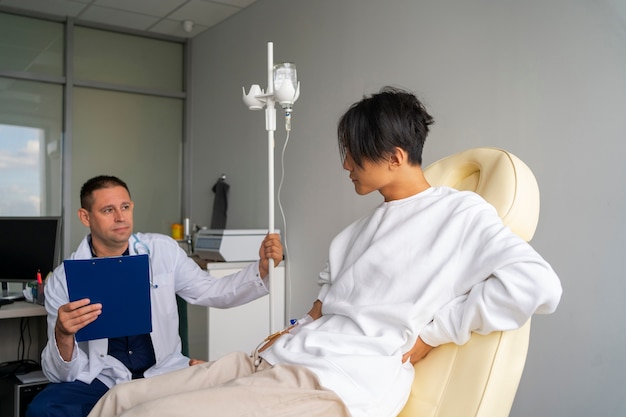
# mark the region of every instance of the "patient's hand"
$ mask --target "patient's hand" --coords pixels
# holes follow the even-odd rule
[[[402,360],[403,363],[410,359],[411,363],[414,365],[419,361],[423,359],[433,348],[433,347],[427,344],[419,337],[414,345],[409,352],[407,352],[403,355]]]
[[[192,358],[192,359],[189,360],[189,366],[192,366],[204,363],[206,363],[206,361],[201,360]]]
[[[323,302],[318,299],[319,300],[315,300],[315,301],[312,308],[308,313],[308,314],[313,320],[317,320],[319,318],[323,315],[322,310]]]
[[[262,352],[274,344],[278,338],[284,334],[288,333],[299,324],[295,324],[290,326],[267,337],[264,341],[265,342],[258,350],[258,352]],[[313,305],[312,309],[310,310],[308,314],[311,318],[307,322],[313,321],[319,318],[323,315],[322,310],[322,301],[316,300]]]

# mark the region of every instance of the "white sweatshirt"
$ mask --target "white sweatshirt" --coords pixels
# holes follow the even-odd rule
[[[533,248],[503,225],[494,208],[475,193],[457,191],[447,187],[434,187],[405,199],[382,203],[371,215],[357,221],[342,231],[331,243],[327,268],[320,275],[321,290],[318,298],[323,302],[323,316],[294,334],[286,334],[261,355],[271,364],[283,363],[306,366],[317,374],[322,385],[336,392],[346,404],[354,417],[394,417],[402,408],[408,397],[413,378],[413,368],[409,361],[402,363],[402,355],[411,349],[418,336],[433,347],[448,342],[464,344],[472,331],[484,334],[498,330],[508,330],[520,327],[535,313],[550,313],[555,310],[561,295],[560,281],[552,269]]]

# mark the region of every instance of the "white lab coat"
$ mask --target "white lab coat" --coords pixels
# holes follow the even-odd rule
[[[259,277],[257,261],[238,273],[219,279],[211,276],[203,270],[181,249],[176,241],[164,235],[138,233],[131,236],[129,243],[130,255],[149,253],[151,270],[152,341],[157,362],[143,374],[148,377],[187,367],[189,359],[181,354],[182,343],[179,334],[179,322],[176,293],[189,303],[219,308],[226,308],[241,305],[268,294],[268,286]],[[42,366],[44,374],[52,382],[82,381],[90,384],[96,377],[109,387],[131,379],[131,373],[119,360],[107,355],[108,339],[102,339],[76,343],[72,358],[68,363],[62,359],[57,348],[54,333],[59,307],[69,302],[65,271],[62,263],[54,271],[45,286],[45,294],[48,328],[48,342],[42,353]],[[92,257],[87,236],[69,259],[87,259]]]

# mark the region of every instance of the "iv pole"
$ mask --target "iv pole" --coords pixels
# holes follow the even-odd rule
[[[252,85],[248,94],[243,89],[243,102],[252,110],[259,110],[265,107],[265,123],[267,132],[268,164],[268,233],[275,233],[274,216],[274,133],[276,129],[276,112],[275,105],[277,100],[284,107],[289,121],[291,113],[291,106],[297,99],[299,95],[299,81],[296,86],[288,82],[282,82],[276,92],[274,86],[273,42],[268,42],[267,49],[267,92],[263,92],[259,85]],[[270,291],[269,295],[270,307],[270,334],[274,333],[286,323],[276,324],[275,319],[276,302],[274,280],[274,260],[269,258],[269,281]],[[295,81],[295,66],[292,65],[293,76]]]
[[[267,94],[265,115],[266,117],[266,129],[268,133],[267,143],[268,153],[268,233],[274,233],[275,229],[274,220],[274,133],[276,129],[276,115],[274,93],[273,70],[273,42],[268,42],[267,52],[268,58],[268,69]],[[276,333],[277,329],[274,322],[276,300],[274,290],[274,261],[271,257],[269,260],[269,280],[270,292],[269,296],[270,312],[270,334]]]

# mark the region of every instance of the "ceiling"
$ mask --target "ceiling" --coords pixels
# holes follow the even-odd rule
[[[188,38],[195,36],[212,26],[228,18],[257,0],[0,0],[0,5],[12,9],[63,17],[71,17],[79,21],[115,26],[127,29],[145,31],[157,34]]]

